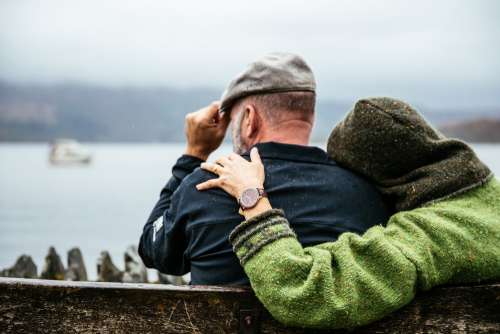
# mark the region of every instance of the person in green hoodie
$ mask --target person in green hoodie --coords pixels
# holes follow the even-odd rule
[[[240,211],[247,219],[234,229],[230,236],[230,240],[258,298],[274,317],[285,325],[316,328],[352,328],[373,322],[408,304],[419,290],[425,291],[442,284],[475,283],[500,278],[500,183],[477,157],[468,145],[458,140],[447,138],[434,129],[409,104],[390,98],[372,98],[358,101],[351,112],[334,129],[328,141],[328,153],[340,164],[360,174],[374,182],[394,212],[385,226],[374,226],[363,234],[345,233],[336,241],[305,248],[301,246],[290,227],[284,212],[271,206],[272,199],[261,198],[253,208]],[[219,186],[238,199],[249,188],[265,188],[265,175],[257,150],[253,148],[250,162],[236,155],[218,160],[219,168],[210,163],[203,164],[201,168],[218,173],[221,182],[197,185],[199,190]]]

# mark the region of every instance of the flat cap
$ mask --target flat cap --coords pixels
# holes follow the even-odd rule
[[[220,112],[225,112],[229,111],[235,102],[239,99],[247,96],[259,94],[298,91],[306,91],[315,92],[316,86],[314,76],[311,69],[301,57],[290,53],[271,53],[248,65],[247,69],[232,80],[222,95],[221,102]]]

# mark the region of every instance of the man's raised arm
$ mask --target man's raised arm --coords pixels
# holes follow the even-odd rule
[[[185,218],[180,216],[177,209],[178,202],[172,200],[173,195],[182,183],[183,179],[194,171],[215,150],[219,147],[224,137],[228,124],[228,117],[221,117],[219,113],[219,103],[215,102],[210,105],[196,112],[188,114],[185,121],[185,129],[187,140],[187,147],[184,155],[179,158],[172,169],[172,176],[160,193],[160,197],[152,211],[143,229],[139,244],[139,254],[147,267],[155,268],[164,273],[180,275],[190,271],[189,264],[184,258],[184,252],[187,246],[184,233]]]

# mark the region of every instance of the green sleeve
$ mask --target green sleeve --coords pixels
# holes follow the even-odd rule
[[[470,196],[458,201],[449,201],[429,207],[399,213],[391,217],[386,227],[378,226],[372,227],[362,236],[351,233],[343,233],[337,241],[310,247],[302,248],[281,210],[272,210],[238,225],[229,238],[258,298],[277,320],[287,325],[303,327],[328,328],[351,328],[367,324],[383,317],[409,303],[419,289],[425,290],[437,285],[449,282],[475,282],[483,279],[500,278],[500,205],[498,201],[500,189],[497,185],[496,193],[490,194],[496,205],[486,205],[481,208],[476,196]]]
[[[415,293],[415,283],[417,275],[415,267],[395,246],[384,237],[384,229],[380,227],[371,228],[363,237],[345,232],[338,241],[314,247],[303,248],[294,235],[281,211],[273,210],[243,223],[231,236],[231,240],[249,278],[256,295],[275,318],[286,325],[305,327],[328,328],[350,328],[368,323],[389,313],[412,300]]]

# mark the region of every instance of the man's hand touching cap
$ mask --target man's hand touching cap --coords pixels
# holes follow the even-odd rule
[[[228,115],[219,113],[220,105],[219,101],[214,101],[208,106],[185,116],[185,132],[187,139],[187,148],[185,154],[197,157],[203,160],[206,160],[210,154],[218,148],[222,142],[229,124],[229,119]]]

